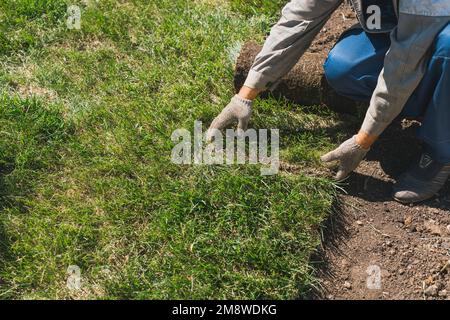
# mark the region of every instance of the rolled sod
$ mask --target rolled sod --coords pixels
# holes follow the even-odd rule
[[[317,105],[324,105],[337,112],[355,114],[358,109],[362,108],[362,103],[351,100],[336,93],[329,85],[324,75],[323,64],[327,55],[323,52],[306,52],[301,58],[294,68],[283,78],[277,87],[270,93],[277,97],[283,97],[297,104],[308,106]],[[237,92],[242,87],[255,58],[263,47],[253,42],[248,42],[243,45],[235,67],[234,85]],[[263,97],[268,95],[265,93]]]

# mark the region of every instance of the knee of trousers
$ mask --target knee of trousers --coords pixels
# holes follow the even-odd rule
[[[357,88],[360,84],[358,81],[357,70],[354,69],[358,67],[353,63],[345,58],[344,59],[345,55],[344,51],[341,55],[340,49],[337,45],[329,54],[324,64],[324,73],[327,80],[329,84],[338,94],[349,97],[354,97]]]
[[[450,24],[443,29],[437,37],[435,43],[434,48],[433,57],[437,57],[446,58],[450,59]]]

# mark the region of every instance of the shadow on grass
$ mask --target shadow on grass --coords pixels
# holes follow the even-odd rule
[[[10,244],[5,232],[3,224],[0,224],[0,271],[3,267],[4,263],[12,258],[9,250],[10,246]],[[0,288],[6,285],[7,284],[2,278],[0,274],[0,276]],[[0,290],[0,296],[2,300],[6,297],[1,297],[2,293],[2,290]]]
[[[6,232],[2,219],[0,216],[0,271],[1,272],[8,261],[12,261],[13,258],[11,254],[10,249],[11,244]],[[6,200],[9,194],[8,189],[4,181],[4,176],[11,172],[11,170],[4,167],[0,167],[0,211],[11,206],[10,202]],[[4,279],[3,280],[0,272],[0,298],[1,299],[7,298],[1,288],[7,287],[7,283]]]
[[[311,264],[315,271],[316,276],[323,279],[330,279],[337,278],[330,267],[331,261],[330,263],[329,256],[325,253],[330,252],[344,256],[343,252],[340,249],[340,244],[348,238],[349,234],[347,226],[351,223],[348,213],[343,209],[342,200],[340,197],[336,197],[333,204],[332,209],[327,219],[321,227],[321,234],[322,240],[321,245],[311,258]],[[326,293],[324,288],[316,287],[311,290],[305,297],[307,299],[323,299]]]
[[[66,120],[58,105],[50,104],[34,96],[25,98],[4,92],[0,92],[0,121],[2,125],[0,144],[0,290],[0,298],[11,297],[12,291],[8,287],[10,279],[14,277],[4,271],[10,266],[21,260],[15,253],[12,246],[15,240],[21,236],[13,228],[16,223],[28,213],[31,206],[30,200],[35,193],[36,187],[40,182],[40,178],[51,172],[58,169],[61,162],[60,151],[72,136],[74,128],[72,122]]]

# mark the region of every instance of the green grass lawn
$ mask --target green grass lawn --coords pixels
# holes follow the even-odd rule
[[[307,111],[286,102],[272,99],[258,101],[252,123],[255,128],[280,128],[283,160],[301,169],[295,172],[281,171],[279,175],[262,177],[258,165],[224,166],[180,166],[171,163],[171,133],[178,128],[193,130],[194,120],[201,120],[207,125],[233,95],[233,59],[241,43],[250,39],[262,41],[285,1],[144,0],[120,1],[5,0],[0,3],[0,299],[70,298],[97,299],[190,298],[265,299],[302,298],[316,283],[309,259],[320,243],[320,227],[330,211],[334,197],[334,186],[328,179],[303,175],[301,168],[318,168],[320,153],[332,147],[336,137],[328,137],[326,128],[337,119],[326,110]],[[66,285],[68,265],[80,266],[82,279],[82,290],[69,290]],[[79,5],[82,13],[80,30],[66,28],[67,8],[70,4]]]

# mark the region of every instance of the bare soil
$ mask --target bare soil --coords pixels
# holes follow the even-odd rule
[[[393,201],[391,197],[392,184],[420,152],[420,144],[413,136],[414,126],[403,130],[398,123],[392,125],[370,152],[367,159],[342,187],[343,190],[335,211],[328,222],[321,253],[316,257],[323,289],[316,293],[315,298],[326,299],[450,299],[450,183],[436,198],[416,206],[406,206]],[[380,274],[379,287],[372,282],[378,270]]]

